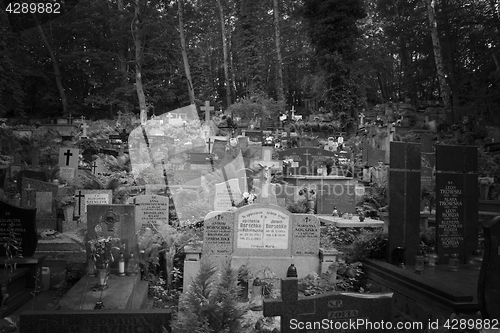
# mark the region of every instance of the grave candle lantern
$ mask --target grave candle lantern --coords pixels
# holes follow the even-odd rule
[[[262,284],[259,278],[255,278],[252,287],[252,292],[250,304],[250,310],[255,311],[261,311],[263,308],[263,295]]]
[[[415,259],[415,273],[420,275],[423,274],[424,266],[424,256],[422,251],[419,251]]]

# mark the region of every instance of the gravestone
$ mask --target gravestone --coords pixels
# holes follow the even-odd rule
[[[14,163],[9,166],[9,178],[13,180],[17,180],[18,175],[23,169],[23,165],[21,164]]]
[[[25,170],[20,170],[16,175],[17,187],[19,192],[22,196],[22,182],[23,178],[28,178],[38,180],[42,182],[48,182],[48,177],[47,173],[43,171]]]
[[[79,216],[83,216],[87,211],[87,204],[112,204],[112,190],[100,190],[84,189],[80,189],[75,191],[75,209],[74,216],[78,217]]]
[[[242,193],[240,189],[238,179],[233,178],[226,181],[222,183],[215,184],[214,211],[225,211],[238,204],[242,201]]]
[[[400,264],[399,260],[403,260],[403,264],[410,265],[414,264],[419,245],[420,221],[420,179],[421,157],[420,144],[399,142],[391,142],[390,150],[389,189],[388,193],[389,197],[389,217],[390,221],[388,230],[389,234],[388,240],[389,262],[393,264]]]
[[[335,207],[341,212],[354,214],[356,211],[356,207],[358,195],[356,193],[357,187],[353,184],[335,184],[320,185],[317,190],[317,214],[326,214],[331,215],[334,207]]]
[[[296,176],[313,175],[317,175],[317,169],[325,164],[332,159],[337,159],[337,155],[333,152],[319,148],[307,147],[302,147],[298,148],[294,148],[278,152],[279,160],[292,160],[291,164],[285,168],[284,173],[287,177],[289,174]]]
[[[234,247],[234,229],[235,225],[233,219],[233,212],[218,212],[217,215],[210,214],[205,218],[204,225],[203,248],[202,253],[208,255],[225,255],[229,256],[233,253]]]
[[[75,148],[60,148],[59,153],[59,164],[58,162],[59,167],[67,167],[72,168],[76,170],[78,167],[79,153],[79,149]]]
[[[76,331],[81,332],[162,332],[164,327],[170,333],[171,311],[166,309],[144,309],[110,310],[102,309],[97,311],[93,310],[67,311],[69,310],[49,311],[29,311],[23,312],[20,316],[19,333],[70,332]]]
[[[458,254],[460,260],[463,264],[477,247],[478,243],[478,177],[477,173],[478,163],[478,148],[471,146],[456,146],[436,145],[436,249],[441,261],[446,262],[451,254]]]
[[[376,293],[370,294],[348,293],[328,292],[320,295],[305,297],[298,297],[298,278],[286,278],[281,280],[281,299],[264,299],[263,310],[264,317],[281,316],[281,333],[298,332],[360,332],[387,331],[392,328],[392,301],[393,293]]]
[[[136,232],[143,233],[145,228],[152,225],[156,227],[158,226],[158,223],[164,223],[168,224],[169,218],[169,201],[168,197],[155,195],[140,195],[135,197],[134,196],[135,212],[135,219]]]
[[[484,253],[483,262],[480,273],[478,283],[478,301],[483,319],[493,319],[500,320],[500,290],[498,282],[500,279],[500,217],[496,217],[483,224],[484,238]]]
[[[55,199],[58,194],[58,186],[50,183],[43,182],[38,180],[27,178],[22,178],[21,205],[26,208],[36,208],[37,230],[57,230],[57,202]]]
[[[98,158],[92,162],[92,167],[91,165],[92,171],[92,172],[94,175],[101,176],[110,174],[110,172],[106,166],[106,165],[102,158],[98,157],[100,158]]]
[[[96,238],[95,226],[99,224],[102,229],[101,235],[104,237],[112,236],[113,237],[119,237],[125,247],[122,251],[125,255],[133,252],[136,258],[139,258],[135,221],[135,207],[132,205],[103,205],[105,204],[95,205],[92,204],[87,206],[87,232],[86,241]],[[111,264],[111,268],[115,268],[117,265],[117,259],[115,262]]]
[[[22,253],[23,257],[32,257],[37,247],[38,240],[36,222],[36,209],[28,208],[23,208],[11,205],[5,202],[0,200],[0,257],[6,257],[5,246],[5,238],[8,238],[10,229],[12,226],[16,238],[21,240]]]
[[[315,216],[307,214],[293,214],[280,206],[261,204],[251,204],[240,208],[234,211],[222,212],[210,212],[205,219],[205,228],[202,255],[212,256],[216,262],[222,262],[230,257],[235,267],[245,264],[255,272],[269,266],[276,273],[285,273],[290,263],[294,262],[301,275],[305,276],[312,272],[318,273],[320,268],[319,261],[320,231],[319,219]]]

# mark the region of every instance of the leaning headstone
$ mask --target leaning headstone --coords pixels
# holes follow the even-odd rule
[[[500,281],[500,217],[496,217],[483,224],[484,238],[484,244],[485,248],[483,260],[478,282],[478,301],[483,319],[500,320],[500,290],[498,286],[498,281]]]
[[[102,309],[97,311],[93,310],[67,311],[68,310],[50,311],[29,311],[23,312],[20,316],[20,324],[19,333],[64,332],[76,331],[83,332],[170,332],[171,311],[164,309],[144,309],[110,310]]]
[[[321,295],[306,297],[298,297],[298,278],[286,278],[281,280],[281,299],[264,299],[263,313],[264,317],[281,316],[281,333],[298,332],[360,332],[389,331],[392,327],[392,299],[393,293],[379,293],[369,294],[329,292]]]
[[[134,203],[136,208],[135,217],[136,232],[143,233],[145,228],[149,226],[158,227],[158,223],[164,223],[168,224],[169,218],[169,201],[168,197],[164,196],[152,195],[139,195],[134,198]]]
[[[17,239],[21,241],[22,254],[24,258],[33,256],[37,247],[38,240],[36,222],[36,209],[30,208],[23,208],[11,205],[5,202],[0,200],[0,257],[6,257],[5,248],[6,239],[9,237],[10,228],[12,228]]]
[[[112,204],[112,190],[99,190],[83,189],[75,190],[75,209],[74,216],[78,217],[84,215],[87,211],[87,205],[92,204]]]
[[[451,254],[458,254],[461,262],[465,263],[467,259],[477,247],[478,243],[478,177],[477,173],[478,163],[478,148],[471,146],[454,146],[436,145],[436,236],[437,252],[441,260],[446,263]]]
[[[420,177],[421,159],[420,144],[397,142],[391,142],[390,151],[389,190],[389,216],[390,220],[389,227],[388,247],[389,251],[389,262],[397,265],[402,264],[413,265],[417,254],[419,241],[420,211]]]
[[[26,208],[36,208],[37,230],[57,230],[57,202],[55,199],[58,194],[58,186],[50,183],[43,182],[38,180],[27,178],[23,178],[22,181],[21,205]]]
[[[101,235],[104,237],[112,236],[113,237],[119,237],[125,247],[122,253],[126,254],[133,252],[138,259],[138,251],[135,221],[135,207],[132,205],[107,205],[101,204],[99,205],[88,205],[87,210],[87,240],[96,238],[95,226],[99,224],[102,230]],[[116,266],[117,262],[116,261],[110,266]]]
[[[238,179],[233,178],[226,181],[222,183],[215,184],[214,211],[224,211],[229,209],[237,205],[242,199],[242,194],[239,185]]]

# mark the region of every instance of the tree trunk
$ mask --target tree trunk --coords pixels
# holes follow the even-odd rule
[[[221,23],[222,40],[223,54],[223,63],[225,80],[226,98],[227,107],[231,106],[231,85],[229,77],[228,53],[227,44],[226,29],[224,15],[221,0],[217,0],[219,11]]]
[[[127,84],[127,80],[128,76],[126,60],[126,44],[119,40],[118,45],[118,68],[120,75],[120,87],[124,88]],[[123,19],[125,12],[123,0],[118,0],[117,4],[118,10],[120,14],[120,18]],[[111,119],[113,119],[112,103],[111,102],[110,113]]]
[[[442,55],[442,51],[439,38],[438,31],[437,22],[435,16],[435,0],[427,0],[427,8],[430,26],[430,30],[432,39],[434,54],[438,79],[443,100],[444,106],[448,121],[451,122],[455,121],[451,103],[450,94],[450,90],[448,84],[446,80],[446,76],[443,63]]]
[[[193,85],[190,71],[189,62],[186,49],[186,41],[184,31],[183,8],[183,0],[178,0],[178,5],[179,27],[181,46],[183,60],[185,72],[188,85],[188,91],[191,104],[195,104],[195,97]]]
[[[136,89],[138,97],[140,110],[140,118],[141,124],[145,124],[147,120],[147,112],[145,95],[143,90],[142,77],[142,40],[140,23],[140,0],[135,0],[134,26],[133,37],[135,48],[135,58],[136,80]]]
[[[275,33],[276,54],[277,56],[277,96],[279,101],[285,101],[284,93],[283,72],[282,60],[281,47],[280,34],[279,17],[279,13],[278,0],[273,0],[274,23]]]
[[[43,43],[47,49],[50,56],[54,72],[56,83],[59,93],[63,110],[63,114],[67,114],[67,101],[64,89],[62,83],[60,70],[58,65],[57,60],[44,32],[35,15],[33,14],[34,19],[36,23],[36,26],[41,37]]]

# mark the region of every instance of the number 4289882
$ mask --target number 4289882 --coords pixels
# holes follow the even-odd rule
[[[51,14],[53,13],[58,15],[61,11],[61,4],[56,2],[54,3],[50,2],[44,3],[29,2],[31,3],[15,2],[11,2],[13,3],[9,3],[5,11],[12,14],[24,14],[31,13],[44,14],[44,13]]]

